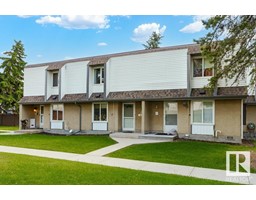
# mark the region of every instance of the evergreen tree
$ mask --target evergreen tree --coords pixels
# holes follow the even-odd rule
[[[0,103],[2,108],[6,110],[10,109],[17,113],[18,113],[19,109],[19,105],[18,103],[21,98],[22,98],[23,94],[23,80],[24,68],[26,64],[24,60],[26,56],[24,52],[24,47],[21,41],[15,41],[15,43],[12,48],[11,51],[5,52],[6,57],[0,57],[1,60],[3,60],[2,64],[0,66],[1,69],[3,69],[3,72],[0,78],[0,86],[1,90],[0,97]]]
[[[160,41],[163,37],[160,33],[156,33],[155,30],[150,37],[148,41],[145,42],[147,43],[142,45],[146,48],[144,49],[150,49],[159,48],[160,43],[161,45]]]
[[[221,15],[211,17],[211,18],[203,22],[206,29],[210,31],[205,36],[195,41],[201,46],[202,54],[207,58],[208,58],[213,65],[214,71],[214,76],[210,80],[208,87],[212,92],[218,85],[218,79],[232,79],[234,80],[233,84],[238,83],[240,79],[245,77],[246,73],[250,73],[251,77],[250,85],[253,86],[256,84],[256,68],[255,64],[256,46],[256,16],[251,15],[231,16]]]

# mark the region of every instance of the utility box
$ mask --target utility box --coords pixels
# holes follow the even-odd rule
[[[30,120],[30,128],[35,128],[35,120],[36,119],[32,118]]]

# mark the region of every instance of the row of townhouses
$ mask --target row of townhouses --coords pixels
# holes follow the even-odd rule
[[[194,137],[199,139],[212,138],[219,141],[241,142],[246,126],[250,121],[256,123],[256,105],[254,96],[249,96],[247,90],[248,78],[241,80],[234,86],[232,80],[220,80],[217,89],[213,94],[209,94],[203,89],[214,72],[210,62],[202,57],[199,46],[195,44],[184,45],[167,47],[148,50],[144,50],[67,60],[26,66],[24,70],[24,96],[20,102],[20,119],[35,119],[35,128],[41,128],[45,130],[52,130],[101,131],[147,133],[161,133],[176,130],[180,136]]]

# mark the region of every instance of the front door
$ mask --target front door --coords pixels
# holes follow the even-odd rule
[[[42,104],[40,107],[40,128],[43,128],[44,124],[44,107]]]
[[[164,132],[167,133],[171,131],[172,130],[176,130],[177,132],[177,118],[178,110],[177,103],[175,102],[164,102]]]
[[[123,131],[134,131],[135,129],[135,107],[134,103],[124,103],[123,106]]]

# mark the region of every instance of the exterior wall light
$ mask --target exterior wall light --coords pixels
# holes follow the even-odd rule
[[[37,107],[33,107],[35,108],[33,110],[35,114],[37,114],[37,110],[38,112]]]

